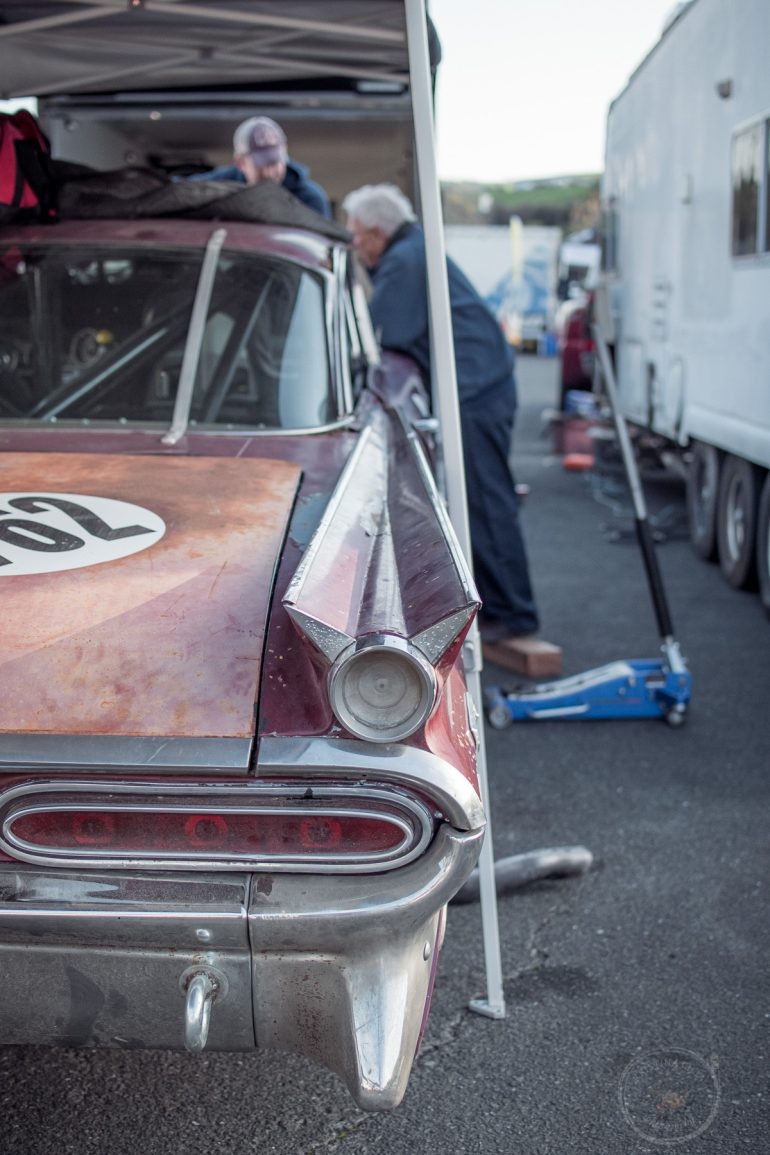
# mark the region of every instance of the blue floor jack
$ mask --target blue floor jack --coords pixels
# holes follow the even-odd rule
[[[606,342],[595,325],[593,335],[634,507],[635,526],[661,639],[662,659],[619,660],[574,676],[507,691],[495,686],[485,690],[485,704],[488,721],[493,728],[502,729],[517,721],[559,719],[662,718],[673,727],[683,725],[691,694],[691,677],[673,634],[673,626],[648,520],[636,462],[625,422],[619,410],[613,367]]]

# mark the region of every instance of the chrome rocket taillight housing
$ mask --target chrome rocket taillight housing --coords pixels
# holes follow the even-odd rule
[[[354,643],[337,658],[329,673],[329,692],[331,705],[337,719],[350,733],[367,740],[379,742],[397,742],[409,736],[424,724],[434,706],[437,695],[437,679],[434,669],[417,648],[404,639],[386,636],[374,636]]]

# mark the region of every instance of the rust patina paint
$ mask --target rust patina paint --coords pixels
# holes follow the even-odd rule
[[[252,735],[265,629],[275,571],[300,478],[298,466],[279,460],[15,453],[0,456],[0,492],[84,494],[123,500],[155,512],[166,524],[165,537],[147,549],[114,561],[51,574],[0,576],[3,618],[0,640],[0,732],[205,737],[246,737]]]

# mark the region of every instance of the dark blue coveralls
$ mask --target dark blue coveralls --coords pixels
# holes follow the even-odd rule
[[[328,196],[322,186],[311,179],[307,167],[289,159],[286,163],[286,172],[281,185],[306,205],[328,219],[331,219],[331,208]],[[193,180],[233,180],[245,184],[246,178],[242,171],[234,163],[201,173],[194,174],[186,178]]]
[[[474,570],[483,605],[481,616],[482,631],[499,627],[507,634],[524,635],[536,632],[539,624],[518,515],[518,501],[508,463],[516,405],[516,389],[513,371],[513,353],[492,313],[457,265],[448,258],[448,276]],[[419,365],[427,382],[430,375],[429,323],[424,235],[418,224],[406,223],[393,235],[377,266],[370,270],[373,286],[370,308],[375,328],[380,332],[382,347],[408,354]]]

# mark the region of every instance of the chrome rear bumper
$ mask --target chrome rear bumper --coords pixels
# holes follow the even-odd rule
[[[403,1095],[418,1039],[435,959],[441,912],[475,865],[483,831],[459,832],[444,824],[423,857],[386,875],[202,874],[179,875],[0,868],[0,964],[7,996],[0,1003],[0,1043],[177,1048],[185,1043],[185,1018],[196,1009],[205,983],[189,985],[197,974],[214,974],[220,981],[212,1003],[208,1046],[220,1050],[275,1048],[301,1052],[340,1074],[361,1107],[380,1110],[397,1105]]]

